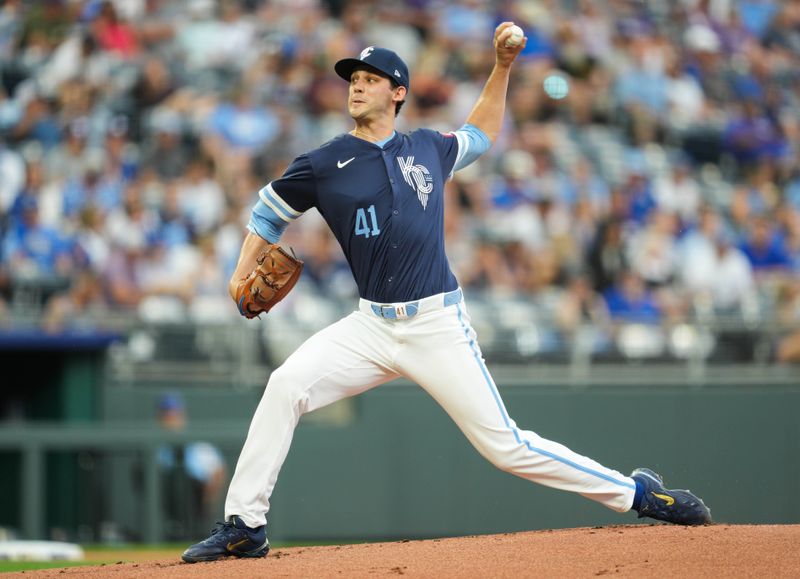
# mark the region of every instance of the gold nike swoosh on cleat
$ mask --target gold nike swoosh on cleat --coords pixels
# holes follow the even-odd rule
[[[245,538],[245,539],[239,541],[235,543],[228,543],[226,547],[227,551],[232,551],[238,547],[244,545],[244,544],[249,542],[249,539]]]
[[[652,495],[662,500],[666,503],[666,506],[671,506],[675,503],[675,499],[672,497],[668,495],[651,492]]]

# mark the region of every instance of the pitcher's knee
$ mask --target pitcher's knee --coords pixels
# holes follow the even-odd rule
[[[509,452],[503,452],[492,455],[489,459],[494,466],[499,469],[506,472],[513,472],[517,467],[519,463],[513,453]]]
[[[272,373],[267,383],[265,395],[270,397],[274,402],[288,404],[293,407],[300,407],[302,412],[304,403],[307,397],[306,392],[307,384],[305,379],[301,372],[296,371],[290,367],[281,366]]]
[[[479,452],[492,464],[497,468],[506,472],[513,472],[519,467],[520,461],[519,453],[523,450],[519,445],[510,446],[506,445],[499,447],[487,448],[479,449]]]

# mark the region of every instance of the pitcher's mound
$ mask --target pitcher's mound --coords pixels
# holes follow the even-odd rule
[[[228,559],[211,563],[185,564],[178,561],[148,562],[27,572],[23,577],[164,578],[273,577],[308,578],[401,576],[412,578],[472,577],[476,578],[565,577],[591,577],[607,575],[618,577],[653,577],[676,576],[707,577],[800,577],[800,525],[715,525],[704,527],[683,527],[664,525],[633,525],[613,527],[570,529],[412,541],[335,546],[275,549],[267,558],[256,560]]]

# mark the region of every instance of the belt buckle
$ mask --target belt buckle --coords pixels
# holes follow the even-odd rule
[[[380,306],[381,317],[388,319],[405,319],[411,317],[413,314],[407,306],[404,304],[402,305],[384,305]]]
[[[382,305],[380,307],[381,317],[388,319],[397,319],[397,312],[395,307],[391,305]]]
[[[419,306],[419,301],[395,305],[387,305],[373,306],[373,312],[381,317],[385,319],[407,319],[415,316],[418,312]]]

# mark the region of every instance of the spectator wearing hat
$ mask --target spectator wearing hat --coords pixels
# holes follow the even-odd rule
[[[728,62],[724,59],[721,42],[715,31],[705,24],[695,23],[685,29],[682,39],[686,50],[684,57],[687,72],[699,82],[707,99],[717,106],[730,100],[731,94],[728,77],[729,71]]]
[[[172,535],[169,539],[178,539],[204,532],[212,525],[211,519],[216,510],[227,478],[227,467],[224,457],[217,447],[207,441],[192,441],[173,445],[161,445],[158,450],[158,461],[161,467],[166,488],[165,498],[165,512],[167,523],[167,532]],[[180,432],[185,429],[189,419],[184,397],[177,393],[172,392],[161,395],[157,402],[157,412],[159,425],[167,432]]]

